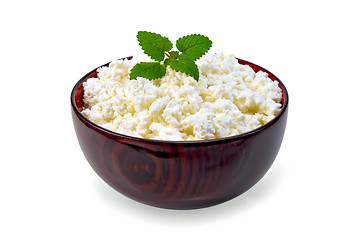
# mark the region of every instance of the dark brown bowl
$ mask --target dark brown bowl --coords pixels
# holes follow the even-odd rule
[[[239,63],[248,65],[253,68],[255,72],[261,70],[268,73],[270,78],[274,81],[278,81],[283,94],[281,111],[274,119],[259,128],[243,134],[225,138],[211,140],[191,141],[166,141],[145,139],[122,135],[105,129],[91,122],[80,113],[83,107],[82,97],[84,92],[82,84],[89,78],[97,77],[96,68],[80,79],[73,89],[71,95],[71,105],[73,122],[79,143],[84,154],[91,166],[100,177],[113,188],[128,197],[142,203],[162,208],[177,209],[191,209],[207,207],[225,202],[245,192],[257,183],[265,174],[272,164],[278,153],[284,134],[287,118],[289,100],[287,91],[284,85],[275,75],[263,68],[252,63],[239,59]]]

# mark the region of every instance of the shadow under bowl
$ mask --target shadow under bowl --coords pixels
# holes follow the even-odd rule
[[[240,195],[256,184],[270,168],[278,153],[283,137],[286,125],[289,100],[287,90],[281,81],[274,75],[262,67],[238,58],[238,63],[249,65],[256,72],[260,70],[268,73],[271,80],[278,82],[283,94],[281,111],[273,120],[258,128],[244,134],[218,139],[194,141],[168,141],[144,139],[119,134],[105,129],[93,123],[82,115],[84,90],[82,84],[89,79],[97,76],[97,68],[87,74],[77,82],[71,93],[71,106],[73,122],[78,140],[84,155],[95,172],[108,184],[117,191],[130,198],[139,202],[153,206],[171,209],[193,209],[207,207],[222,203]],[[109,63],[102,65],[107,67]]]

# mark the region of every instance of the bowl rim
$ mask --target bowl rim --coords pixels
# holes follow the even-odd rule
[[[285,96],[283,96],[284,102],[282,107],[279,113],[271,120],[265,124],[252,130],[246,132],[241,134],[229,136],[228,137],[212,139],[200,140],[185,140],[181,141],[150,139],[142,138],[121,134],[102,127],[94,123],[85,117],[79,110],[76,105],[75,98],[75,94],[80,85],[81,85],[88,76],[98,70],[98,69],[109,65],[111,62],[106,63],[92,70],[85,75],[76,83],[71,92],[71,104],[72,108],[81,119],[94,128],[98,130],[99,133],[105,133],[109,137],[116,139],[121,139],[141,142],[155,144],[161,144],[165,143],[170,144],[184,145],[203,144],[215,144],[217,143],[234,141],[247,138],[265,130],[277,122],[286,111],[288,107],[289,97],[288,92],[285,86],[279,78],[271,72],[264,68],[258,65],[248,61],[235,57],[238,61],[239,64],[245,65],[250,64],[272,75],[279,84]],[[121,58],[117,60],[122,60],[126,59],[131,60],[133,56]]]

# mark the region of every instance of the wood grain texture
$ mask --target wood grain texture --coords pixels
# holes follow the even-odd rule
[[[274,81],[278,81],[280,86],[283,91],[282,110],[272,121],[257,129],[247,133],[231,137],[213,140],[193,141],[180,141],[174,142],[143,139],[121,135],[102,128],[90,122],[80,112],[83,107],[82,99],[83,95],[82,83],[91,77],[96,77],[96,70],[92,71],[83,77],[75,86],[71,95],[71,105],[73,121],[79,143],[86,158],[96,173],[109,185],[124,195],[142,203],[162,208],[179,209],[190,209],[208,207],[227,201],[245,192],[258,182],[265,174],[272,164],[279,150],[283,137],[287,120],[288,106],[288,94],[285,87],[278,78],[268,71],[254,64],[238,59],[239,63],[249,65],[256,71],[262,70],[269,73],[269,77]]]

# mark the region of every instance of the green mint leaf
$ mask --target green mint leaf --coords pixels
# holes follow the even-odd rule
[[[178,59],[179,55],[179,52],[177,51],[171,51],[170,53],[169,51],[170,57],[168,58],[173,59]]]
[[[180,54],[179,59],[177,60],[169,59],[169,58],[164,61],[165,66],[170,65],[171,68],[176,71],[185,73],[186,74],[193,77],[194,79],[198,81],[199,79],[199,71],[197,65],[196,65],[194,60],[185,54]]]
[[[209,50],[212,45],[212,41],[209,38],[199,34],[192,34],[183,37],[177,40],[176,45],[177,49],[191,58],[191,59],[196,60],[200,58],[202,56]]]
[[[148,78],[146,79],[152,80],[163,77],[165,75],[166,71],[166,67],[162,64],[159,62],[141,62],[137,64],[131,69],[130,78],[130,80],[135,79],[138,77]]]
[[[165,67],[169,65],[171,64],[169,63],[173,61],[176,59],[172,59],[168,58],[166,59],[165,59],[163,64],[164,64]]]
[[[140,45],[144,51],[144,53],[151,57],[153,59],[157,61],[161,61],[163,60],[165,56],[165,52],[169,51],[174,47],[169,39],[158,34],[145,31],[139,31],[137,35],[137,39],[138,39]]]

